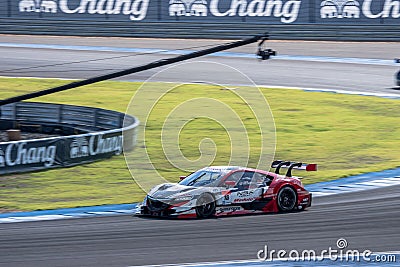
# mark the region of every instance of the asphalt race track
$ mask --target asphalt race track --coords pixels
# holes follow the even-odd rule
[[[141,40],[112,38],[65,38],[10,36],[0,36],[0,70],[0,76],[45,77],[70,78],[76,79],[87,78],[147,63],[164,58],[172,57],[174,55],[151,54],[130,57],[114,58],[128,55],[135,55],[135,53],[96,51],[84,51],[61,49],[39,49],[6,47],[1,44],[17,44],[22,43],[85,46],[108,47],[120,48],[124,47],[172,49],[186,48],[214,44],[219,44],[228,41],[165,40],[157,41],[146,39]],[[242,58],[214,57],[210,56],[197,59],[211,61],[229,65],[249,76],[257,85],[267,85],[349,90],[386,93],[400,93],[391,89],[394,85],[394,73],[400,69],[400,64],[384,65],[360,64],[295,60],[281,60],[259,61],[255,59]],[[277,50],[279,55],[319,57],[324,61],[328,61],[329,57],[337,57],[367,59],[382,59],[392,62],[395,57],[400,57],[397,43],[367,43],[361,44],[353,43],[307,42],[284,42],[272,41],[267,43],[269,48]],[[242,84],[243,80],[235,80],[235,77],[217,72],[214,77],[207,77],[213,80],[218,79],[220,84]],[[119,78],[123,80],[145,80],[163,68],[159,68]],[[229,51],[253,54],[257,48],[256,43]],[[80,61],[84,61],[105,58],[113,58],[108,60],[94,61],[83,63],[28,69],[33,67]],[[176,73],[167,77],[164,81],[181,81],[186,75],[182,73]],[[203,71],[195,65],[186,67],[189,73]]]
[[[347,240],[350,249],[358,249],[362,251],[369,249],[376,252],[391,251],[397,250],[400,243],[399,221],[400,215],[400,187],[389,187],[387,188],[315,199],[315,205],[307,211],[297,213],[228,217],[204,220],[175,220],[136,218],[124,216],[63,220],[43,222],[0,224],[0,266],[119,266],[214,261],[248,259],[256,259],[257,252],[266,245],[271,249],[299,250],[312,249],[319,251],[331,247],[336,248],[336,240],[343,237]]]
[[[346,238],[350,249],[369,250],[380,252],[399,250],[400,238],[400,185],[381,189],[316,198],[313,205],[308,211],[296,213],[229,217],[205,220],[173,220],[138,218],[127,216],[102,217],[35,222],[0,224],[0,266],[123,266],[233,260],[255,259],[258,251],[266,245],[271,249],[299,250],[308,249],[321,250],[336,246],[337,239]],[[204,59],[230,65],[244,72],[258,84],[323,88],[328,89],[359,90],[383,93],[400,93],[393,89],[393,75],[400,67],[383,65],[315,62],[305,61],[275,60],[260,62],[250,59],[208,57]],[[127,59],[116,59],[101,65],[95,62],[79,64],[79,69],[92,71],[79,71],[73,64],[11,73],[4,70],[51,64],[55,63],[109,57],[125,53],[0,47],[0,76],[9,76],[77,78],[89,77],[162,58],[159,54],[134,57],[130,63]],[[316,42],[271,42],[271,47],[286,55],[301,55],[327,57],[341,57],[391,59],[398,56],[398,43],[368,43],[364,44]],[[205,41],[190,41],[166,40],[157,42],[150,40],[125,40],[117,42],[104,39],[56,38],[48,37],[36,38],[0,36],[0,43],[40,43],[132,47],[174,48],[204,45]],[[156,71],[127,76],[125,80],[143,80]],[[255,50],[255,46],[250,46],[235,51],[250,53]],[[230,78],[221,76],[221,83],[236,84]],[[178,82],[183,73],[179,73],[170,80]]]

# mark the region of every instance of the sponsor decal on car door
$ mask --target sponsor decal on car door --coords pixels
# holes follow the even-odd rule
[[[245,203],[254,201],[257,197],[261,196],[261,192],[262,192],[261,188],[258,188],[254,189],[245,190],[234,192],[231,193],[231,197],[232,203]]]

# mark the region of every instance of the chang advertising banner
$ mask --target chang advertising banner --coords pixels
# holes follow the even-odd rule
[[[300,0],[57,0],[26,0],[12,1],[0,0],[1,11],[0,16],[7,16],[16,17],[62,19],[109,21],[153,22],[157,21],[174,22],[198,22],[203,24],[220,22],[237,23],[244,23],[249,22],[271,24],[305,24],[309,23],[330,24],[340,23],[345,24],[397,24],[400,17],[400,0],[312,0],[308,1]]]
[[[71,166],[108,158],[114,155],[119,155],[124,151],[133,150],[136,144],[137,129],[139,122],[135,117],[115,111],[90,107],[32,102],[20,102],[13,104],[0,106],[0,130],[5,131],[9,129],[18,129],[22,132],[29,133],[40,133],[44,136],[51,135],[59,135],[55,137],[51,137],[16,141],[0,142],[0,174],[32,171],[60,167]],[[78,131],[87,133],[72,135]]]
[[[58,138],[51,138],[51,139],[27,141],[23,141],[4,143],[0,143],[0,174],[13,173],[11,172],[33,171],[42,169],[51,168],[63,165],[63,140]]]
[[[66,167],[95,161],[97,160],[109,158],[114,155],[120,155],[123,150],[123,138],[122,131],[108,131],[74,136],[32,140],[33,141],[20,141],[16,142],[0,143],[0,174],[33,171],[58,167]],[[131,144],[127,149],[132,149],[136,141],[136,132],[131,128],[125,141]]]
[[[141,21],[145,19],[150,19],[155,16],[157,12],[153,10],[155,6],[150,7],[151,0],[58,0],[20,0],[18,1],[12,1],[12,16],[22,17],[21,16],[49,18],[81,19],[98,20],[120,20]]]
[[[169,12],[163,12],[163,19],[168,20],[182,20],[180,21],[197,20],[203,22],[217,21],[224,22],[252,22],[278,24],[305,23],[309,22],[309,15],[308,11],[310,5],[308,1],[294,0],[207,0],[194,0],[190,1],[178,0],[162,1],[163,10],[167,10]]]
[[[331,23],[354,24],[398,24],[400,16],[400,0],[366,0],[362,1],[352,0],[326,0],[320,1],[319,12],[316,16],[316,23]]]
[[[309,1],[291,0],[193,0],[189,1],[179,0],[163,1],[163,10],[168,9],[168,16],[163,12],[163,18],[168,20],[173,17],[177,20],[186,21],[195,19],[204,22],[214,21],[237,22],[254,22],[270,24],[314,23],[327,24],[337,23],[348,24],[398,24],[400,16],[400,0],[313,0]]]
[[[109,133],[96,133],[84,135],[77,136],[65,139],[65,149],[66,153],[65,156],[64,163],[68,165],[73,165],[85,162],[89,162],[100,159],[108,158],[114,155],[119,155],[122,153],[123,145],[123,139],[122,130],[117,132]]]
[[[57,1],[53,0],[20,0],[12,2],[11,11],[13,17],[63,18],[68,19],[115,20],[129,20],[133,22],[146,21],[200,21],[204,23],[213,22],[261,22],[278,24],[301,23],[307,23],[309,20],[309,2],[298,0],[162,0],[61,0]]]

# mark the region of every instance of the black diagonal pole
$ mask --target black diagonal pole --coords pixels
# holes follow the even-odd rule
[[[79,81],[74,82],[60,86],[39,91],[22,95],[9,98],[8,99],[0,100],[0,106],[21,101],[46,95],[70,89],[95,83],[143,71],[167,65],[186,60],[206,55],[241,46],[256,42],[262,39],[268,37],[265,35],[256,36],[238,41],[216,46],[211,48],[199,51],[194,52],[184,55],[177,56],[177,57],[159,60],[148,64],[139,66],[116,72],[91,78]]]

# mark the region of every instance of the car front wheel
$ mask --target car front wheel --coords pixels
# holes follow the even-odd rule
[[[208,194],[202,194],[198,199],[196,205],[196,211],[198,218],[208,218],[214,216],[216,206],[215,201],[212,195]]]

